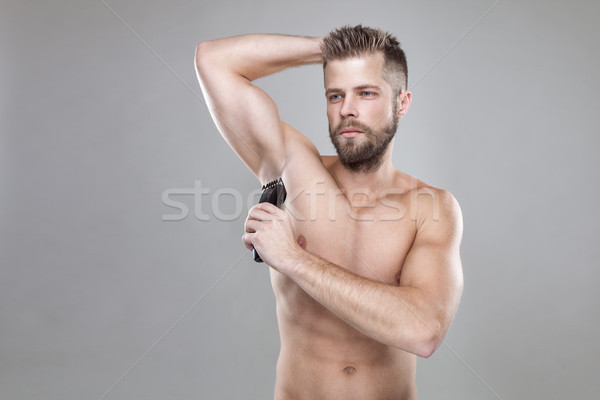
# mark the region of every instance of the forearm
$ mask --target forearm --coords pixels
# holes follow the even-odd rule
[[[255,248],[268,265],[292,280],[309,295],[351,326],[377,341],[412,353],[422,357],[429,357],[440,344],[452,320],[459,302],[463,284],[459,250],[461,227],[459,210],[454,206],[445,207],[440,218],[444,225],[427,225],[421,233],[417,232],[410,250],[403,259],[398,284],[365,278],[305,250],[306,240],[295,235],[291,214],[268,203],[260,203],[250,209],[245,225],[244,243],[248,249]]]
[[[439,326],[426,308],[420,290],[415,288],[394,286],[364,278],[308,252],[304,252],[290,259],[290,264],[285,268],[287,275],[312,297],[351,326],[377,341],[427,358],[439,344]]]
[[[287,68],[300,65],[321,62],[321,51],[320,46],[321,38],[268,34],[250,34],[202,42],[198,45],[196,59],[197,64],[207,63],[214,67],[230,70],[242,76],[251,81]]]

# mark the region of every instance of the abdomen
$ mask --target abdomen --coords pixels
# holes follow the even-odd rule
[[[364,399],[414,399],[415,383],[416,357],[409,353],[382,344],[373,340],[347,324],[313,299],[290,279],[272,269],[271,278],[276,298],[278,321],[281,339],[281,351],[277,366],[276,399],[279,392],[281,399]]]

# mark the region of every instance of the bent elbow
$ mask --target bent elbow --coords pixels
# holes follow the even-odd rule
[[[208,67],[214,62],[215,54],[215,47],[211,41],[203,41],[196,44],[195,57],[195,66],[198,74],[202,74],[206,72],[209,68]]]
[[[415,354],[422,358],[427,358],[431,357],[441,344],[442,340],[435,337],[421,343]]]
[[[446,330],[441,322],[436,320],[430,323],[426,328],[422,335],[422,339],[419,348],[418,356],[424,358],[428,358],[434,354],[441,344],[445,335]]]
[[[205,42],[200,42],[196,45],[195,54],[195,60],[194,58],[196,69],[200,71],[200,65],[207,59],[207,55],[208,51],[207,48],[209,47],[207,42],[203,41]]]
[[[439,347],[443,341],[444,333],[441,324],[435,323],[431,323],[422,329],[414,332],[413,339],[408,343],[404,343],[404,346],[399,345],[394,347],[401,348],[422,358],[430,358]]]

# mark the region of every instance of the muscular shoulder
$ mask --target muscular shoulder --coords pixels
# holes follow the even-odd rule
[[[411,218],[415,221],[417,230],[417,235],[433,238],[438,237],[445,240],[459,239],[462,235],[462,213],[458,202],[454,196],[447,190],[434,187],[424,183],[411,190],[410,197]]]
[[[404,198],[405,204],[408,208],[410,217],[416,224],[417,229],[420,230],[433,222],[443,221],[444,223],[457,224],[462,221],[461,210],[458,202],[451,192],[447,190],[435,187],[409,175],[399,172],[398,186],[403,187]]]

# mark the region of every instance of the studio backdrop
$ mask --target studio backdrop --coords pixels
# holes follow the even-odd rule
[[[194,73],[194,48],[199,41],[246,33],[283,33],[321,37],[337,26],[360,23],[388,30],[399,38],[407,54],[413,103],[399,127],[393,159],[396,167],[433,185],[451,191],[461,204],[464,217],[463,261],[465,288],[459,310],[443,344],[431,358],[418,361],[417,382],[420,399],[590,399],[600,391],[600,323],[597,308],[600,302],[599,133],[599,3],[586,1],[279,1],[3,0],[0,16],[0,397],[4,399],[272,399],[279,340],[268,267],[254,263],[241,241],[246,212],[256,201],[260,184],[226,144],[212,122]],[[256,82],[277,102],[281,118],[310,137],[323,154],[335,153],[328,137],[321,66],[315,65],[288,70]]]

